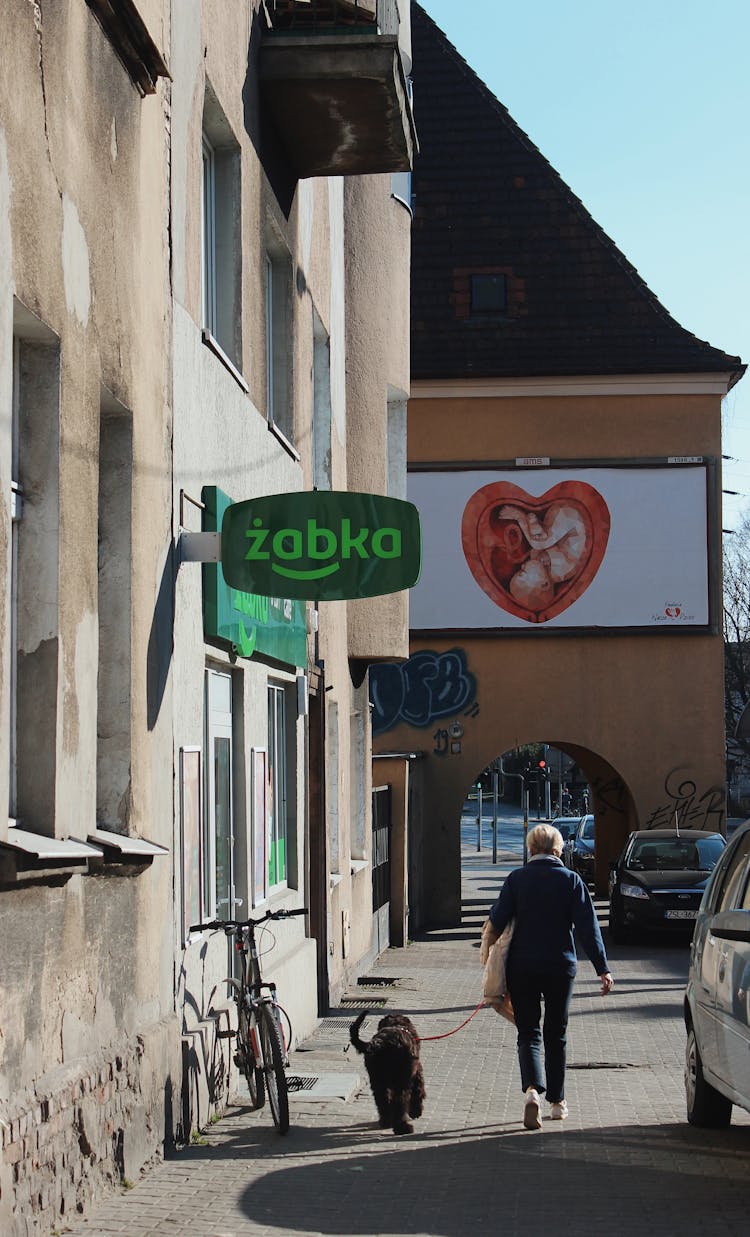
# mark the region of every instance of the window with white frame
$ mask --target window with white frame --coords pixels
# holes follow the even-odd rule
[[[330,339],[317,314],[313,310],[313,425],[312,429],[313,445],[313,487],[318,490],[330,490],[332,486],[332,421]]]
[[[279,431],[289,444],[294,445],[293,411],[291,393],[293,388],[292,372],[291,307],[292,264],[289,256],[278,243],[267,249],[265,258],[266,356],[267,417],[269,424]]]
[[[287,694],[283,685],[268,684],[268,770],[270,805],[269,809],[268,889],[287,884],[288,879],[290,854],[289,847],[290,769],[290,741]]]
[[[205,92],[202,137],[201,211],[201,308],[204,339],[239,378],[242,365],[241,295],[241,171],[240,147],[208,81]]]
[[[216,337],[216,264],[215,207],[215,152],[204,131],[202,143],[202,191],[201,195],[202,241],[201,267],[202,273],[202,325],[210,333]]]

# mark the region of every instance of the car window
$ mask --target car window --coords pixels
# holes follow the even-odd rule
[[[746,873],[747,868],[746,861],[750,853],[750,830],[742,838],[735,850],[727,867],[719,894],[714,906],[716,912],[733,909],[737,903]]]
[[[580,836],[585,839],[593,840],[595,835],[594,830],[594,819],[592,815],[584,819],[580,832]]]
[[[750,866],[747,871],[747,878],[744,896],[742,900],[741,907],[740,909],[746,910],[750,910]]]
[[[694,840],[684,838],[638,839],[633,846],[628,866],[636,870],[710,871],[714,868],[724,849],[723,838],[709,836],[704,839]]]

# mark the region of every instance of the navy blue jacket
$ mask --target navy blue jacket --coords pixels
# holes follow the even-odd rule
[[[504,883],[498,899],[490,910],[489,917],[495,930],[500,934],[512,919],[515,925],[506,963],[509,969],[519,969],[531,974],[567,974],[573,976],[576,972],[576,953],[573,929],[578,931],[581,943],[599,976],[610,970],[593,904],[586,885],[578,874],[568,869],[553,855],[543,855],[510,872]]]

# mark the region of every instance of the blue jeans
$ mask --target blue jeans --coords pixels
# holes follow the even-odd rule
[[[566,974],[533,974],[510,968],[508,974],[508,986],[513,1006],[517,1031],[517,1047],[523,1091],[533,1086],[540,1094],[546,1092],[550,1103],[560,1102],[564,1097],[567,1022],[574,978]],[[543,1031],[540,1027],[542,998],[544,1002]],[[542,1068],[542,1041],[544,1045],[544,1072]]]

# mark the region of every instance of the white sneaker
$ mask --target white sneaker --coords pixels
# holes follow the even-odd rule
[[[553,1120],[563,1120],[567,1118],[568,1114],[568,1107],[566,1101],[562,1099],[562,1101],[551,1104],[550,1117]]]
[[[535,1088],[531,1087],[526,1090],[525,1099],[523,1122],[525,1128],[531,1130],[537,1130],[542,1128],[542,1123],[540,1115],[540,1100],[538,1092]]]

